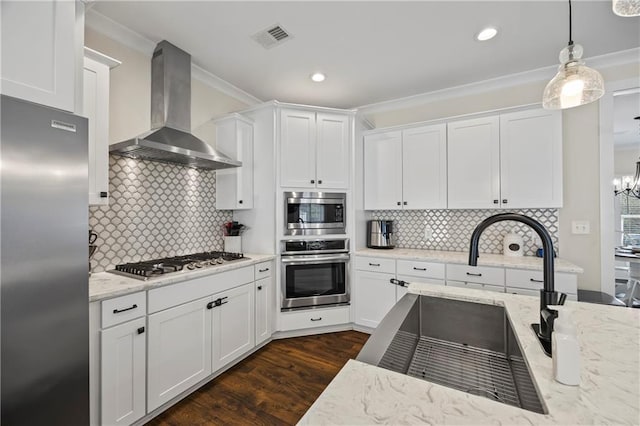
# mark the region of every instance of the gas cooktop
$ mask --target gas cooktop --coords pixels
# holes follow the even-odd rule
[[[218,251],[211,251],[173,257],[164,258],[134,263],[129,263],[117,265],[114,270],[109,270],[109,272],[141,280],[145,280],[162,275],[184,271],[188,271],[214,267],[237,261],[250,260],[241,253],[233,253]]]

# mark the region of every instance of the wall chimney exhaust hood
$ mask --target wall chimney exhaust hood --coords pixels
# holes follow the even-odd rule
[[[208,169],[220,169],[242,166],[241,162],[234,160],[219,152],[205,142],[191,134],[191,56],[187,53],[166,41],[161,41],[155,48],[152,59],[151,94],[151,130],[139,136],[110,146],[110,154],[155,161],[179,164],[195,168]]]

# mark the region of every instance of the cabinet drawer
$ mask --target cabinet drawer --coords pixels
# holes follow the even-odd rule
[[[398,275],[396,279],[410,283],[419,283],[444,286],[446,281],[443,279],[425,278],[412,276],[402,275]],[[403,288],[402,286],[398,288]]]
[[[510,287],[535,290],[539,290],[543,288],[543,272],[530,270],[506,269],[506,284]],[[554,275],[555,291],[571,294],[577,294],[577,277],[575,274],[567,273],[555,273]]]
[[[147,310],[146,301],[146,292],[143,291],[107,300],[101,302],[101,318],[102,328],[105,328],[144,316]]]
[[[345,324],[350,322],[349,314],[350,310],[349,306],[324,309],[316,309],[293,312],[283,312],[281,315],[281,326],[282,330],[295,330],[336,325]]]
[[[255,271],[255,279],[256,281],[264,278],[270,277],[272,275],[273,265],[272,261],[267,261],[269,262],[265,262],[258,264],[257,263],[254,267]]]
[[[536,297],[540,297],[540,291],[538,290],[525,289],[512,287],[507,287],[506,289],[506,293],[523,295],[527,295]],[[577,296],[578,295],[574,294],[567,293],[567,300],[576,301],[577,301]]]
[[[426,262],[422,261],[402,260],[397,260],[397,274],[408,275],[416,277],[443,279],[445,278],[445,265],[441,263]]]
[[[499,286],[479,283],[470,282],[452,281],[448,280],[446,283],[447,286],[464,288],[468,288],[489,291],[495,292],[504,293],[505,289],[503,286]]]
[[[447,264],[446,267],[447,281],[451,280],[455,281],[479,283],[484,284],[503,286],[505,282],[504,269],[500,268],[480,266],[475,267],[466,265],[456,264]]]
[[[356,270],[359,270],[375,272],[381,272],[395,274],[395,259],[382,258],[366,257],[356,257],[355,266]]]

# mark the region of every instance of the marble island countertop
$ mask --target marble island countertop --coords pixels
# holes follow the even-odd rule
[[[504,306],[510,319],[548,414],[539,414],[452,389],[353,360],[348,362],[307,412],[300,421],[300,425],[375,424],[412,425],[421,424],[563,424],[640,424],[640,310],[575,302],[567,302],[573,309],[573,319],[577,326],[581,355],[581,383],[579,387],[566,386],[554,381],[552,374],[552,360],[544,354],[529,324],[539,321],[539,299],[534,297],[412,283],[410,292],[432,296]]]
[[[177,272],[159,276],[145,281],[127,277],[109,272],[101,272],[92,274],[89,278],[89,301],[92,302],[96,301],[163,286],[235,269],[253,265],[274,259],[276,255],[254,254],[245,254],[245,260],[227,263],[222,265],[198,270]]]
[[[400,259],[430,261],[446,263],[468,264],[469,252],[445,251],[401,248],[387,249],[376,249],[364,248],[356,250],[355,254],[361,256],[382,257]],[[480,253],[478,260],[478,265],[483,266],[492,266],[521,269],[538,270],[543,270],[542,258],[530,256],[513,257],[495,254]],[[568,261],[561,258],[555,258],[554,262],[555,272],[582,273],[582,268]]]

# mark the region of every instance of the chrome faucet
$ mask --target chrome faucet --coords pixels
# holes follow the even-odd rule
[[[514,213],[504,213],[491,216],[482,221],[475,229],[472,234],[470,243],[469,260],[469,265],[473,266],[477,266],[479,238],[484,230],[491,225],[497,222],[504,221],[515,221],[523,223],[531,227],[538,235],[542,241],[544,251],[543,256],[543,288],[540,292],[540,324],[532,324],[532,327],[541,343],[546,354],[551,357],[551,336],[553,331],[554,321],[558,317],[558,312],[549,308],[548,305],[563,305],[566,299],[566,294],[556,292],[554,286],[554,254],[553,243],[550,235],[544,226],[537,221],[525,215]]]

